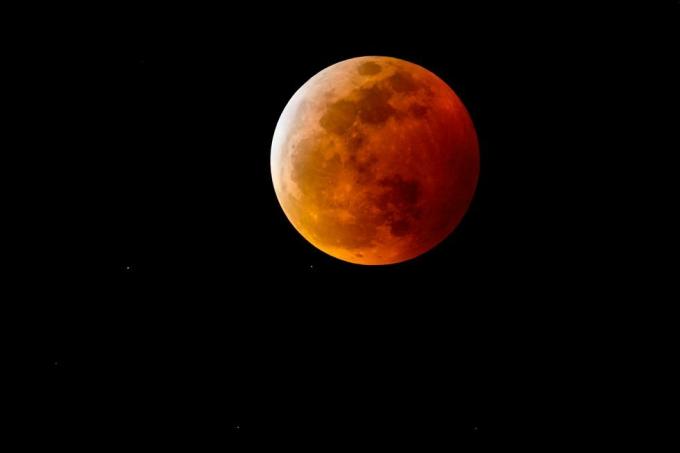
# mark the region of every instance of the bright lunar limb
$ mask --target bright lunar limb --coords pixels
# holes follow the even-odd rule
[[[449,235],[459,223],[471,202],[479,175],[479,152],[475,130],[469,115],[461,101],[449,86],[431,72],[415,64],[395,58],[371,56],[346,60],[322,70],[303,85],[288,102],[276,126],[271,149],[271,169],[274,188],[281,207],[296,230],[312,244],[329,255],[352,263],[374,265],[397,263],[411,259],[431,249]]]

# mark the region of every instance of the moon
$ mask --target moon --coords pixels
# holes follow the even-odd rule
[[[271,173],[276,196],[287,218],[302,236],[320,250],[340,260],[363,265],[384,265],[410,260],[430,250],[447,237],[461,221],[473,197],[479,174],[479,148],[474,126],[464,104],[447,84],[425,68],[400,59],[378,56],[367,56],[346,60],[323,69],[304,84],[293,96],[285,107],[276,126],[271,147]]]

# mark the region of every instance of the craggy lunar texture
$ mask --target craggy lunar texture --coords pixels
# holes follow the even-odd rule
[[[479,156],[477,138],[469,115],[459,98],[442,80],[422,67],[399,59],[384,57],[359,57],[332,65],[315,75],[296,92],[283,111],[274,134],[271,152],[271,171],[276,194],[285,214],[302,236],[321,250],[337,258],[354,263],[372,265],[396,263],[411,259],[429,250],[451,233],[461,220],[472,199],[479,173]]]

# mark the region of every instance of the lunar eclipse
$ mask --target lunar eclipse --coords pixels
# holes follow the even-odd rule
[[[474,126],[464,104],[447,84],[431,72],[418,65],[397,58],[369,56],[345,60],[322,70],[303,85],[288,102],[276,126],[271,149],[271,170],[274,188],[282,209],[297,231],[314,246],[333,257],[356,264],[381,265],[407,261],[430,250],[447,237],[461,221],[473,197],[479,174],[479,150]]]

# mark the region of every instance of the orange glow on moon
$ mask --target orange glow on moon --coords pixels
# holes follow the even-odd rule
[[[288,102],[276,126],[271,149],[271,172],[276,195],[287,217],[301,235],[322,251],[336,258],[353,263],[371,265],[389,264],[409,260],[431,249],[449,235],[459,223],[471,202],[479,175],[479,150],[474,126],[463,104],[450,87],[431,72],[410,62],[388,57],[359,57],[337,63],[321,71],[304,84]]]

